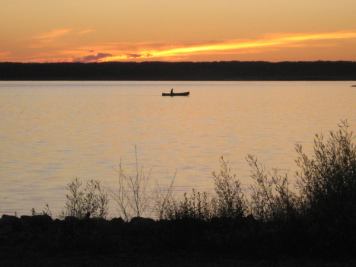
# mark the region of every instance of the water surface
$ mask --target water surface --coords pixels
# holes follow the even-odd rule
[[[28,213],[32,207],[41,209],[47,202],[57,214],[64,205],[65,185],[75,177],[101,180],[105,186],[114,188],[116,179],[115,167],[121,160],[126,169],[130,169],[134,161],[134,147],[137,147],[139,159],[147,171],[151,169],[151,178],[163,185],[169,182],[170,177],[177,171],[176,180],[177,190],[188,190],[193,187],[203,190],[212,189],[211,171],[218,169],[220,155],[229,160],[244,184],[249,184],[249,168],[245,160],[246,154],[254,154],[269,168],[275,167],[286,170],[292,175],[295,169],[295,143],[302,143],[307,151],[311,150],[314,133],[335,129],[340,119],[348,119],[352,129],[356,130],[356,89],[349,86],[355,82],[0,82],[0,213]],[[161,97],[161,91],[169,91],[173,86],[176,91],[191,91],[190,97]]]

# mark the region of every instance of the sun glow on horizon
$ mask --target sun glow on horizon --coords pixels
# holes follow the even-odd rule
[[[1,0],[0,9],[0,62],[98,62],[121,61],[230,61],[234,60],[247,61],[271,61],[356,60],[356,22],[355,18],[356,0],[325,1],[321,0],[295,0],[291,1],[279,0],[266,1],[260,0],[243,0],[239,1],[225,0],[158,0],[154,1],[144,0],[104,0],[100,1],[72,0],[51,1],[45,0],[28,1],[20,0]]]
[[[290,34],[276,35],[256,40],[242,41],[241,40],[217,43],[213,44],[207,44],[187,46],[183,46],[167,49],[145,49],[138,51],[132,51],[106,57],[104,57],[98,60],[100,62],[123,61],[136,59],[137,60],[145,60],[161,58],[165,58],[167,59],[178,56],[186,56],[209,52],[219,52],[234,51],[252,49],[263,49],[272,47],[281,48],[291,45],[296,44],[307,46],[309,42],[316,41],[338,40],[343,39],[356,39],[356,31],[352,31],[348,32],[313,33],[307,34]]]
[[[33,54],[31,58],[23,61],[19,60],[13,61],[28,62],[112,62],[118,61],[122,62],[129,61],[189,61],[194,57],[199,59],[207,55],[217,56],[226,54],[233,55],[241,55],[267,53],[270,51],[280,51],[292,47],[302,49],[306,49],[312,47],[318,47],[323,48],[337,46],[339,40],[356,40],[356,31],[344,31],[317,33],[305,33],[271,34],[262,36],[261,38],[204,43],[196,44],[187,44],[143,43],[100,43],[88,44],[84,46],[75,46],[70,49],[66,49],[65,41],[72,38],[81,38],[85,35],[89,35],[96,32],[94,29],[81,29],[63,28],[61,29],[55,29],[32,37],[29,46],[30,48],[39,52]],[[10,58],[12,54],[7,51],[0,51],[0,61],[4,58]],[[44,52],[46,48],[50,48],[51,52]]]

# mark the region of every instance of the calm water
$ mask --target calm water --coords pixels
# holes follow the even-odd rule
[[[28,213],[32,207],[40,209],[47,203],[57,214],[64,205],[65,185],[75,177],[100,179],[105,186],[114,188],[116,179],[115,167],[121,161],[129,171],[134,161],[134,147],[137,146],[139,160],[147,170],[151,170],[151,179],[165,185],[176,171],[176,190],[188,190],[192,187],[207,190],[212,188],[211,171],[218,169],[219,157],[224,154],[245,185],[249,183],[249,169],[245,160],[247,154],[254,154],[269,168],[275,167],[286,170],[293,176],[295,168],[294,144],[301,143],[310,152],[314,133],[333,130],[341,119],[348,119],[352,129],[356,131],[356,88],[349,87],[354,82],[0,82],[0,213]],[[176,91],[191,90],[191,96],[178,98],[160,97],[161,91],[169,91],[173,86]]]

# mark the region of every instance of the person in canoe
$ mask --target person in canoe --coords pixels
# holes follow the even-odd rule
[[[174,94],[173,89],[173,87],[170,92],[171,96],[172,95]]]

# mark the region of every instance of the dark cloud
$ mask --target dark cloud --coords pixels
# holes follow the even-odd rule
[[[126,55],[130,58],[139,58],[143,56],[140,54],[131,53]]]
[[[98,53],[95,55],[90,55],[77,59],[77,61],[82,62],[95,62],[99,60],[107,57],[111,57],[113,55],[109,53]]]

